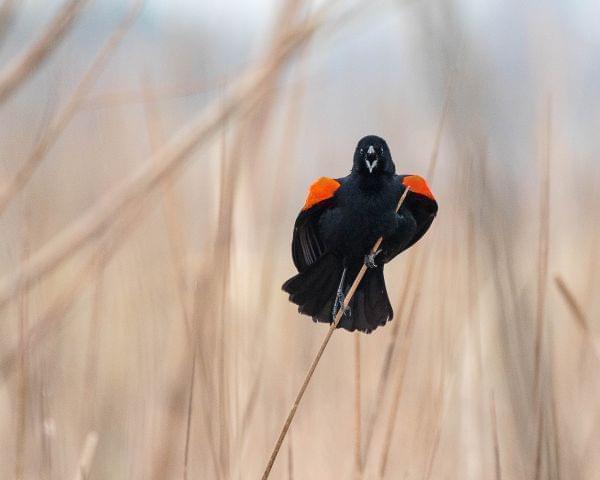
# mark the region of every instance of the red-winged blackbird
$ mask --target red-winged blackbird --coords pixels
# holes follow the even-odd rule
[[[372,135],[361,139],[356,147],[351,173],[346,177],[335,179],[322,177],[311,185],[306,202],[295,223],[292,245],[293,261],[299,273],[285,282],[282,288],[289,294],[290,301],[298,305],[299,312],[313,317],[314,321],[331,323],[336,312],[340,308],[346,293],[364,262],[369,268],[337,327],[352,331],[357,330],[368,333],[393,318],[393,311],[387,294],[383,272],[384,264],[419,240],[429,228],[437,212],[437,203],[423,178],[415,175],[397,175],[388,146],[382,138]],[[381,235],[384,239],[381,248],[374,256],[369,251]],[[400,210],[396,212],[397,204],[406,187],[411,188]]]

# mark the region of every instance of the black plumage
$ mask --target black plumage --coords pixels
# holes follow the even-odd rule
[[[311,316],[315,321],[331,323],[335,305],[339,305],[338,288],[345,294],[356,276],[376,240],[380,237],[384,238],[381,248],[358,288],[338,326],[351,331],[358,330],[368,333],[392,318],[393,312],[387,293],[383,272],[385,264],[419,240],[429,228],[437,212],[437,204],[423,178],[413,175],[397,175],[388,146],[382,138],[371,135],[361,139],[356,147],[352,170],[348,176],[336,179],[322,178],[312,185],[305,206],[295,221],[292,245],[293,261],[299,273],[285,282],[282,288],[289,294],[290,301],[298,305],[299,312]],[[399,212],[395,212],[398,201],[408,185],[411,189]]]

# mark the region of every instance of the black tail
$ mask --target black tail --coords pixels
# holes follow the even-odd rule
[[[290,294],[289,300],[299,306],[298,312],[311,316],[315,322],[331,323],[333,318],[333,306],[344,268],[341,259],[332,254],[327,253],[303,272],[291,278],[282,285],[283,290]],[[367,271],[338,327],[351,331],[357,330],[367,333],[384,324],[393,317],[393,311],[387,293],[383,273],[383,266]],[[348,290],[359,269],[352,269],[346,274],[343,288],[344,294]]]

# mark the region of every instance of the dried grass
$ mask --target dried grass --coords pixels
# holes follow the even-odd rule
[[[57,141],[75,114],[81,106],[83,100],[89,93],[111,57],[122,41],[128,31],[132,27],[139,15],[144,4],[144,0],[135,0],[127,14],[98,53],[92,64],[86,72],[61,111],[51,120],[44,134],[31,153],[12,178],[2,188],[0,192],[0,216],[8,205],[25,186],[47,153]]]
[[[40,67],[56,49],[75,23],[88,0],[66,0],[47,27],[30,47],[12,60],[0,71],[0,106]]]

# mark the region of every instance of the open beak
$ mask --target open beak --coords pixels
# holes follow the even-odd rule
[[[372,145],[370,145],[367,151],[367,153],[365,161],[367,167],[369,171],[369,173],[372,173],[378,162],[378,160],[376,156],[375,149]]]

